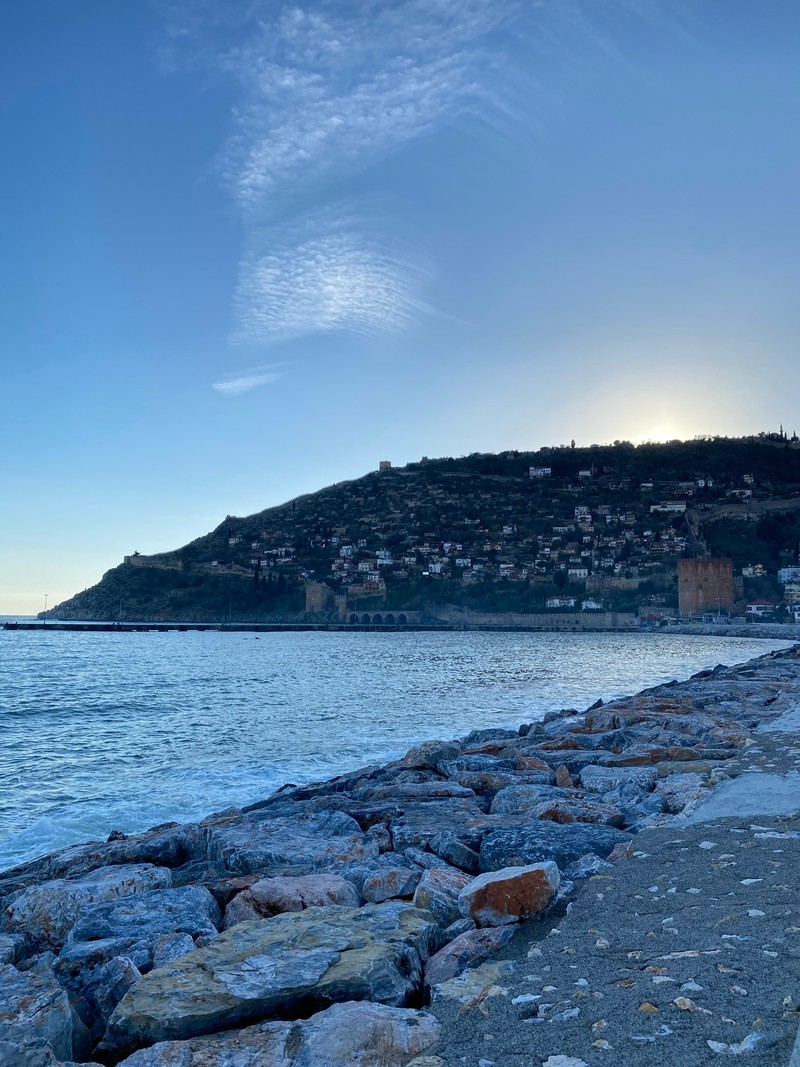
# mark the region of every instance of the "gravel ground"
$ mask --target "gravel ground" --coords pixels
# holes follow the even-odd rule
[[[734,1060],[755,1067],[789,1067],[800,1019],[800,710],[800,703],[770,726],[758,728],[742,755],[726,768],[729,775],[689,816],[681,815],[637,835],[630,855],[582,883],[566,914],[525,924],[498,960],[465,974],[431,1005],[445,1028],[438,1056],[445,1067],[702,1067]]]

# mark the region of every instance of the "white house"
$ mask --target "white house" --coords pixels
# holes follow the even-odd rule
[[[783,584],[800,581],[800,566],[791,566],[779,569],[777,575],[779,583]]]
[[[773,615],[774,605],[766,600],[759,600],[746,604],[746,615],[752,618],[756,618]]]
[[[546,608],[574,608],[577,600],[573,597],[563,596],[553,596],[546,599]]]
[[[551,467],[539,466],[531,466],[529,469],[529,474],[530,478],[542,478],[551,476],[552,472]]]

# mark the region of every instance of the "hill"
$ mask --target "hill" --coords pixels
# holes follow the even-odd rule
[[[777,569],[797,562],[800,539],[800,442],[781,433],[748,438],[698,438],[692,441],[634,445],[628,442],[424,460],[333,485],[247,517],[227,516],[216,529],[175,551],[146,557],[134,552],[93,587],[54,607],[48,617],[68,619],[259,620],[319,617],[378,607],[433,612],[445,605],[497,611],[537,611],[572,601],[619,610],[643,609],[674,614],[676,561],[684,555],[730,555],[738,571],[744,570],[741,594],[780,597]]]

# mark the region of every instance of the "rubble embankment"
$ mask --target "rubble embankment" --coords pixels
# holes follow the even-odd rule
[[[800,1017],[798,893],[791,865],[800,854],[800,737],[800,646],[730,668],[722,667],[583,711],[568,708],[517,730],[483,729],[455,741],[428,741],[389,765],[368,767],[314,786],[286,786],[256,806],[219,812],[196,824],[171,824],[62,850],[0,874],[0,1065],[15,1067],[121,1063],[129,1067],[338,1067],[577,1067],[712,1063],[727,1055],[774,1066],[788,1061]]]

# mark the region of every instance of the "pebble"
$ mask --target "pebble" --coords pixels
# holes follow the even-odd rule
[[[699,843],[698,848],[706,850],[710,850],[717,847],[717,843],[712,841],[703,841]]]
[[[736,1044],[707,1040],[707,1043],[711,1050],[719,1054],[736,1056],[753,1051],[762,1038],[762,1034],[752,1033],[746,1036],[742,1041]]]

